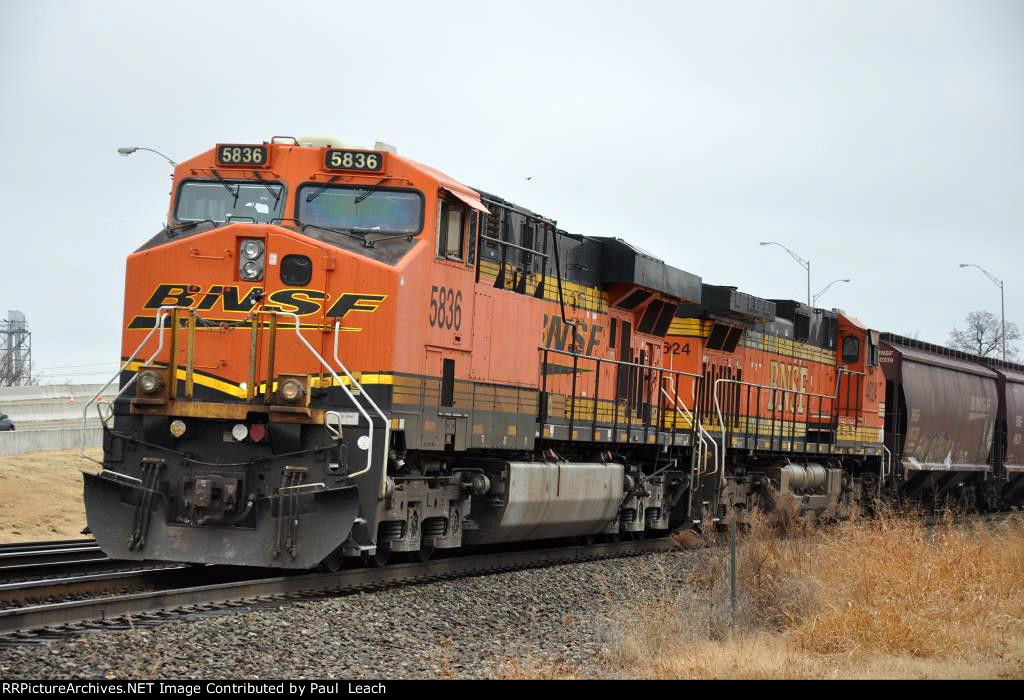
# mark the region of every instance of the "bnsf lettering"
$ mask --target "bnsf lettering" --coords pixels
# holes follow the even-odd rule
[[[596,324],[590,324],[582,320],[576,321],[576,331],[574,339],[572,335],[572,326],[562,322],[561,316],[550,316],[545,314],[545,329],[542,339],[545,347],[568,351],[574,350],[587,355],[593,355],[594,350],[600,343],[600,339],[604,331],[604,327]]]
[[[273,310],[278,310],[303,316],[315,314],[322,306],[321,302],[326,298],[326,293],[311,290],[297,289],[288,289],[274,292],[268,298],[268,304],[264,307]]]
[[[230,285],[214,285],[204,292],[197,286],[186,284],[162,284],[157,286],[145,305],[145,309],[157,309],[163,306],[194,307],[201,311],[218,311],[244,313],[251,311],[262,294],[264,288],[257,286],[246,288]],[[273,292],[265,299],[264,308],[291,313],[304,317],[320,313],[328,296],[324,291],[305,289],[284,289]],[[342,318],[351,312],[373,313],[388,296],[379,294],[342,293],[325,314],[332,318]]]
[[[240,295],[240,288],[233,286],[224,288],[222,296],[222,303],[224,311],[235,312],[249,312],[255,304],[253,292],[262,292],[262,289],[258,287],[251,289],[243,296]]]
[[[162,306],[191,306],[194,302],[195,294],[189,291],[190,287],[186,284],[164,284],[158,286],[144,308],[158,309]]]
[[[770,361],[770,387],[786,390],[784,405],[781,405],[782,392],[770,391],[768,399],[768,410],[778,409],[787,412],[795,412],[799,414],[804,413],[804,397],[802,393],[807,391],[808,368],[795,365],[787,365],[774,361]]]
[[[338,300],[328,311],[326,315],[332,318],[344,318],[350,311],[365,312],[375,312],[383,301],[386,299],[386,295],[345,293],[341,295]]]

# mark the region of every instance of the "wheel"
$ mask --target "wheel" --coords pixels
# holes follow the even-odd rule
[[[366,561],[369,565],[376,567],[382,567],[388,564],[392,550],[378,547],[373,555],[365,555]]]
[[[344,557],[340,549],[334,551],[324,559],[320,564],[318,568],[323,571],[331,573],[337,572],[342,566]]]
[[[419,550],[408,552],[405,555],[406,560],[411,563],[424,563],[430,560],[434,552],[435,547],[426,547],[422,546]]]

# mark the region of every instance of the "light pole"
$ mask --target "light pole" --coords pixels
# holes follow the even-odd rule
[[[1005,308],[1005,291],[1003,281],[997,278],[979,265],[973,264],[960,264],[961,268],[973,267],[979,270],[984,274],[995,284],[1000,288],[1001,298],[1001,312],[1002,334],[1002,358],[1005,363],[1006,359],[1006,331]]]
[[[768,246],[773,245],[781,247],[803,267],[804,267],[807,273],[807,302],[808,306],[812,306],[811,290],[810,261],[804,259],[783,244],[776,242],[760,242],[760,246]]]
[[[835,284],[841,282],[848,283],[852,280],[849,279],[838,279],[829,283],[828,285],[813,296],[813,301],[815,305],[819,298],[831,288]]]
[[[132,154],[139,150],[151,152],[158,155],[168,161],[173,167],[177,167],[177,163],[164,154],[154,149],[143,147],[118,147],[117,152],[124,157]]]

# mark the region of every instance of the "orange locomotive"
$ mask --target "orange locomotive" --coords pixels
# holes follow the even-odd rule
[[[885,382],[878,369],[878,336],[841,313],[758,299],[674,268],[621,240],[571,235],[549,219],[457,182],[382,145],[369,151],[330,140],[279,138],[260,144],[222,144],[176,167],[167,226],[127,258],[121,393],[101,410],[105,423],[103,469],[84,478],[89,528],[110,557],[302,568],[339,565],[346,555],[384,562],[395,552],[425,559],[435,549],[518,540],[655,534],[707,520],[725,521],[784,492],[796,493],[803,509],[841,511],[856,508],[888,466],[882,443]]]

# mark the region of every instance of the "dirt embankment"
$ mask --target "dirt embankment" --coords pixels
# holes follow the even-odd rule
[[[86,523],[83,503],[81,469],[92,470],[97,465],[79,457],[79,449],[50,452],[40,452],[0,457],[0,543],[79,538]],[[95,458],[99,458],[101,449],[86,451]]]

